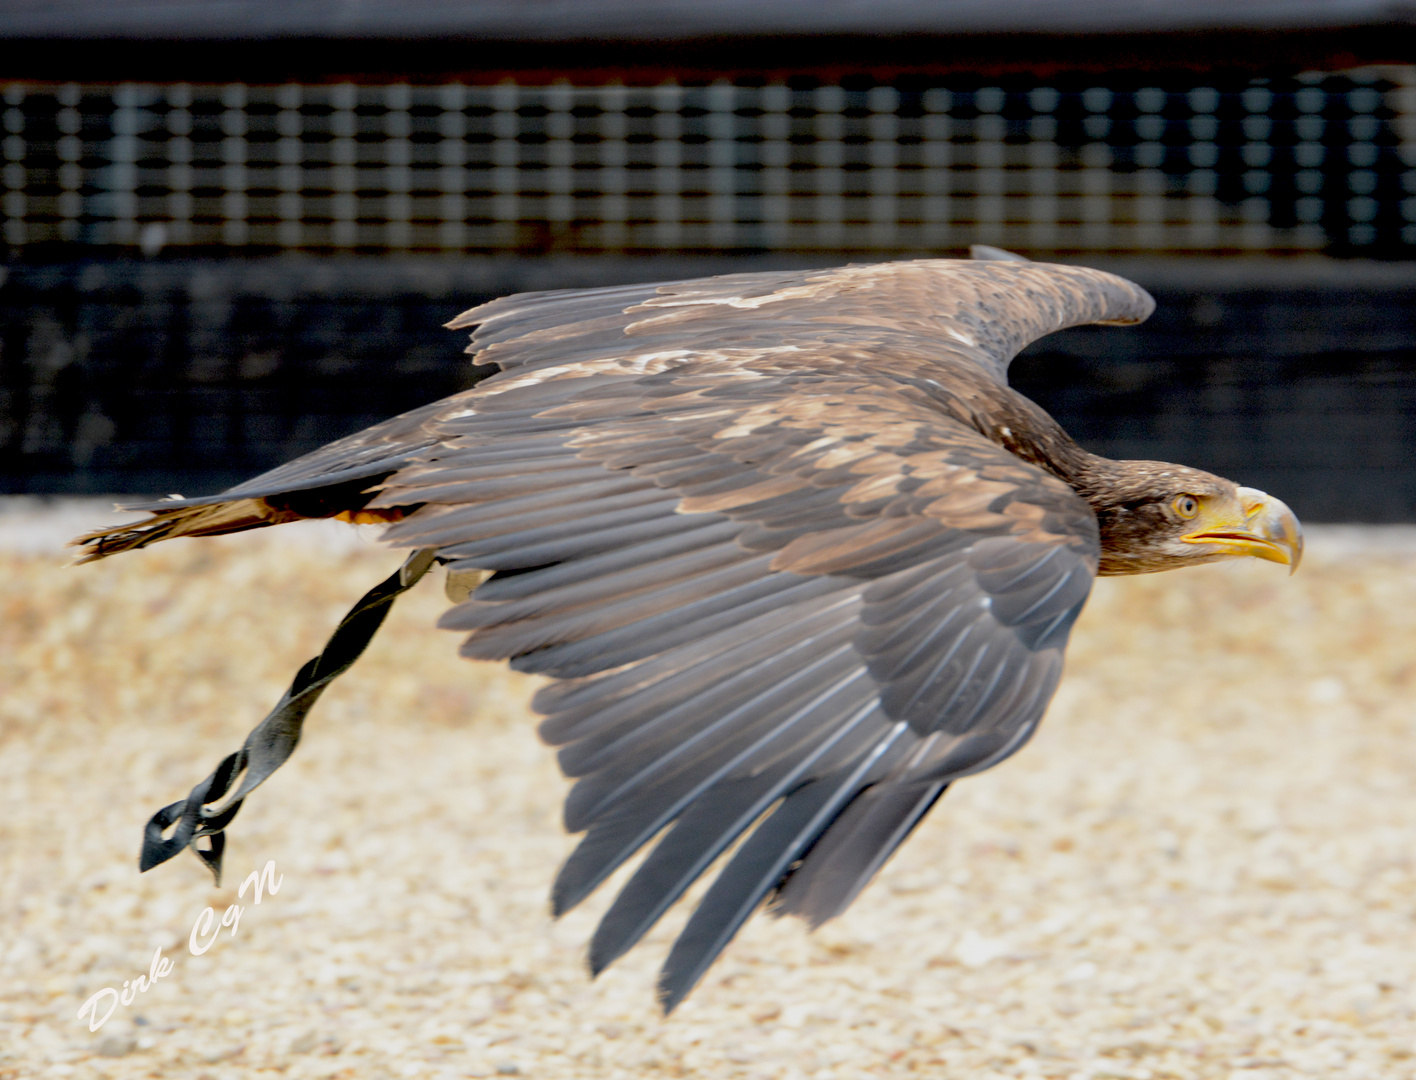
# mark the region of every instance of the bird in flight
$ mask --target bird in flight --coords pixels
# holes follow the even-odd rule
[[[1034,731],[1059,681],[1067,636],[1097,575],[1139,574],[1249,555],[1297,568],[1303,540],[1295,515],[1278,499],[1182,464],[1108,460],[1081,449],[1046,412],[1007,385],[1007,364],[1027,343],[1066,326],[1139,323],[1155,306],[1144,289],[1108,273],[977,249],[973,260],[925,260],[514,295],[470,309],[447,325],[471,330],[471,359],[493,371],[471,389],[370,427],[215,496],[146,503],[149,519],[80,537],[87,560],[173,537],[218,535],[316,517],[388,524],[383,540],[413,552],[401,571],[365,596],[239,752],[148,823],[141,864],[144,871],[190,846],[219,874],[224,830],[247,794],[291,754],[312,701],[362,650],[395,597],[435,562],[445,563],[452,605],[439,625],[465,634],[461,654],[552,677],[531,703],[573,786],[563,809],[567,830],[585,834],[554,880],[553,911],[568,911],[645,846],[650,849],[597,926],[588,957],[595,974],[631,948],[721,855],[736,844],[671,949],[657,989],[666,1012],[680,1003],[759,904],[817,925],[842,912],[954,781],[993,766],[1019,749]]]

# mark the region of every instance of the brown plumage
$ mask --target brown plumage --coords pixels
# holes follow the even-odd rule
[[[472,329],[473,360],[500,369],[470,390],[348,437],[218,496],[150,504],[151,520],[83,538],[88,559],[178,535],[204,535],[317,516],[393,521],[384,538],[396,546],[434,550],[459,580],[483,581],[440,624],[467,633],[461,652],[556,678],[533,702],[574,786],[564,811],[567,828],[586,835],[555,881],[556,912],[573,907],[642,846],[658,840],[600,924],[590,950],[595,972],[629,949],[719,854],[747,834],[676,942],[661,977],[661,1001],[672,1009],[762,900],[818,924],[844,909],[953,780],[997,764],[1031,736],[1060,677],[1063,645],[1096,574],[1146,572],[1247,553],[1296,566],[1302,544],[1295,519],[1278,501],[1197,470],[1162,463],[1109,461],[1081,450],[1044,411],[1006,386],[1007,362],[1030,341],[1065,326],[1142,321],[1154,306],[1142,288],[1094,269],[1036,264],[988,251],[977,261],[933,260],[512,296],[469,310],[449,326]]]

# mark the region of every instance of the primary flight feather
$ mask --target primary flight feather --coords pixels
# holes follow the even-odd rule
[[[532,701],[566,774],[576,780],[565,807],[566,828],[585,835],[554,882],[554,910],[570,909],[647,844],[653,846],[598,925],[589,952],[596,973],[630,948],[718,857],[741,840],[674,944],[660,979],[660,1002],[672,1010],[762,901],[817,924],[843,911],[954,780],[997,764],[1029,739],[1057,686],[1066,638],[1097,574],[1143,573],[1249,554],[1296,568],[1303,546],[1297,519],[1279,500],[1196,469],[1156,462],[1107,460],[1082,450],[1044,411],[1006,385],[1007,364],[1028,342],[1069,325],[1141,322],[1155,305],[1139,286],[1094,269],[1031,263],[986,250],[982,259],[917,261],[509,296],[467,311],[448,326],[471,329],[473,361],[498,369],[474,388],[347,437],[217,496],[148,503],[149,520],[80,538],[90,559],[176,536],[214,535],[316,516],[391,523],[383,539],[448,564],[449,582],[474,588],[439,623],[466,634],[461,653],[554,678]],[[247,768],[241,797],[290,754],[304,711],[341,666],[312,660],[283,703],[286,736],[258,738],[148,827],[151,848],[179,818],[187,823],[144,868],[205,835],[217,842],[234,809],[205,810]]]

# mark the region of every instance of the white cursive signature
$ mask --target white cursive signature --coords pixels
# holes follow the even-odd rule
[[[146,992],[158,978],[167,976],[174,968],[175,960],[163,957],[160,946],[154,954],[148,974],[124,981],[122,993],[111,987],[105,987],[89,998],[76,1015],[81,1021],[88,1017],[90,1031],[97,1031],[112,1015],[120,1001],[125,1007],[131,1005],[139,993]],[[233,903],[225,911],[217,924],[213,907],[204,908],[193,925],[189,938],[189,950],[194,955],[202,955],[209,950],[224,927],[230,926],[232,937],[236,934],[244,907]],[[270,860],[260,872],[253,871],[245,880],[238,891],[238,898],[243,898],[248,888],[254,887],[254,904],[260,904],[266,891],[273,895],[277,893],[283,880],[283,873],[276,879],[274,860]],[[106,1000],[108,1010],[100,1017],[98,1012]],[[199,946],[199,938],[208,938]]]

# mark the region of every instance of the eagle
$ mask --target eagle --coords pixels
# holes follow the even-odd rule
[[[572,786],[564,806],[564,827],[583,836],[554,879],[552,910],[570,910],[636,854],[648,850],[596,927],[588,952],[593,975],[627,951],[730,850],[670,950],[657,989],[665,1013],[679,1004],[758,906],[817,925],[843,912],[954,781],[997,765],[1029,740],[1058,684],[1067,637],[1097,575],[1140,574],[1250,556],[1297,568],[1304,543],[1297,518],[1281,500],[1190,466],[1108,459],[1083,450],[1044,410],[1007,385],[1008,362],[1031,341],[1068,326],[1138,324],[1155,306],[1139,285],[1088,267],[1039,263],[983,247],[969,259],[931,259],[512,295],[470,309],[446,325],[471,331],[470,356],[491,373],[469,389],[348,436],[217,495],[140,504],[150,517],[78,538],[85,561],[170,538],[217,535],[312,518],[386,524],[383,541],[413,551],[401,570],[362,599],[267,719],[207,779],[147,823],[141,867],[145,870],[190,846],[219,874],[223,831],[248,793],[291,754],[313,699],[362,651],[395,596],[439,562],[453,603],[438,625],[465,634],[460,654],[550,677],[531,702]]]

